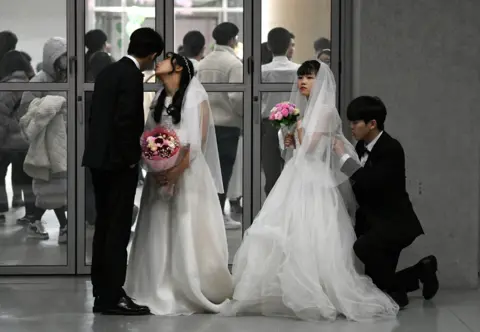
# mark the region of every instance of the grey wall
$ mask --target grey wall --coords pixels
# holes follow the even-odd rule
[[[427,234],[419,239],[401,257],[401,266],[410,265],[425,255],[432,253],[438,256],[441,282],[443,287],[473,287],[477,285],[479,266],[479,235],[480,151],[479,146],[480,106],[480,85],[479,81],[480,59],[480,0],[353,0],[353,83],[352,90],[354,95],[371,94],[381,97],[388,106],[387,131],[402,142],[407,156],[408,187],[413,203]]]

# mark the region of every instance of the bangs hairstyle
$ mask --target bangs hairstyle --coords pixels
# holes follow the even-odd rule
[[[170,59],[173,70],[169,73],[172,74],[175,72],[175,67],[179,66],[183,68],[180,74],[180,84],[179,88],[174,95],[172,99],[172,103],[166,108],[166,113],[171,116],[174,124],[178,124],[181,120],[181,111],[183,104],[184,96],[190,82],[194,76],[194,68],[192,62],[184,56],[171,52],[166,53],[166,58]],[[163,89],[161,92],[154,110],[153,117],[156,123],[160,123],[163,111],[165,107],[166,89]]]
[[[312,75],[316,76],[318,74],[321,65],[319,61],[315,60],[307,60],[309,61],[305,61],[298,69],[297,72],[297,76],[299,77],[303,76]]]

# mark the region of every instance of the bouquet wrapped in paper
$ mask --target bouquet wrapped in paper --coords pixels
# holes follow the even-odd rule
[[[188,150],[188,146],[181,146],[179,138],[174,130],[159,126],[153,129],[145,131],[141,138],[142,156],[143,164],[147,171],[152,172],[164,172],[176,166],[182,159],[185,154]],[[159,193],[162,198],[168,199],[172,197],[175,189],[173,184],[168,184],[159,188]]]

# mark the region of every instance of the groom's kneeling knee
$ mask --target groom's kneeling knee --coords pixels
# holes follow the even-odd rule
[[[363,236],[356,240],[353,246],[353,249],[357,257],[363,262],[370,257],[371,257],[372,247],[370,242],[369,242],[367,237]]]

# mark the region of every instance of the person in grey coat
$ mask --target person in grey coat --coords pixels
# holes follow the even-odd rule
[[[32,181],[23,170],[23,162],[28,148],[28,144],[20,134],[19,121],[15,114],[20,102],[22,95],[22,91],[0,91],[0,224],[6,221],[4,213],[9,210],[5,179],[9,165],[12,164],[12,180],[13,194],[12,207],[17,208],[26,204],[26,215],[33,214],[34,203],[34,199],[32,191]],[[28,82],[33,75],[33,69],[28,60],[22,52],[12,50],[4,54],[0,63],[0,83],[15,83]],[[25,203],[22,198],[22,192],[23,192]]]

